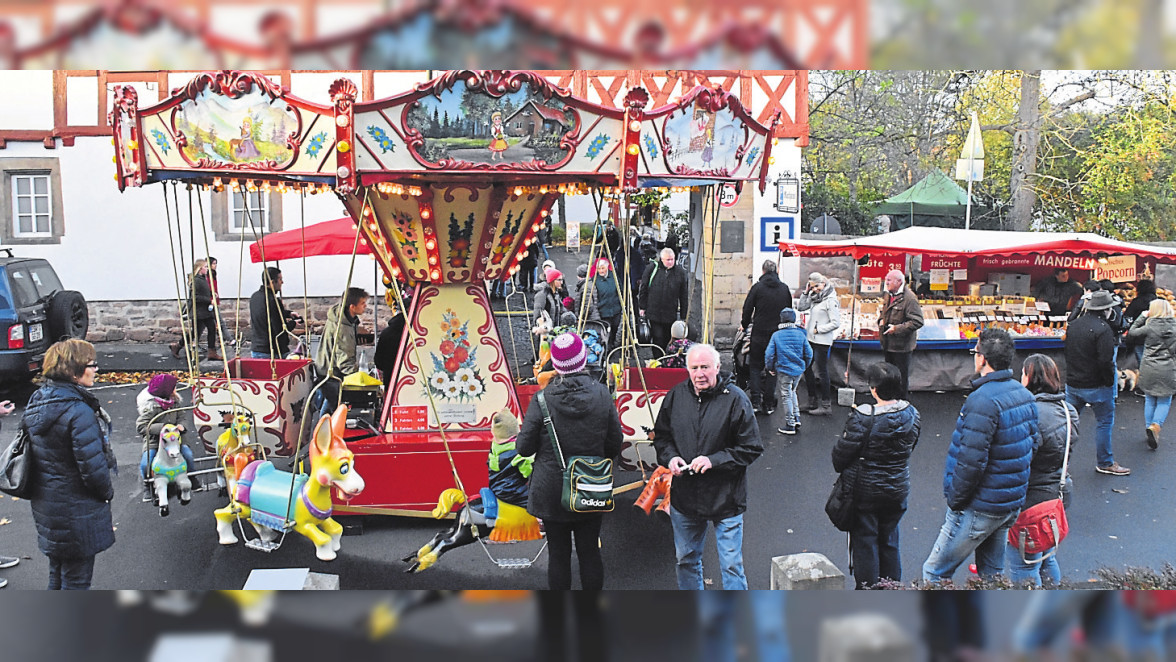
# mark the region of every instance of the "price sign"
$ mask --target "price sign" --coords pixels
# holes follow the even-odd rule
[[[407,431],[424,430],[429,428],[428,415],[428,406],[393,406],[392,411],[393,431]]]

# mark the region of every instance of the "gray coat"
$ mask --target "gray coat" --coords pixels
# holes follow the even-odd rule
[[[1129,338],[1144,345],[1144,352],[1140,367],[1138,386],[1147,395],[1155,397],[1167,397],[1176,394],[1176,318],[1153,318],[1140,316],[1133,324],[1128,333]]]

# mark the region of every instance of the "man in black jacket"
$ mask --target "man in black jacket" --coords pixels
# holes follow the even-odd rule
[[[1117,376],[1115,365],[1116,336],[1108,321],[1108,316],[1115,305],[1114,297],[1104,289],[1092,293],[1085,305],[1083,314],[1068,325],[1065,339],[1066,399],[1080,414],[1086,404],[1090,404],[1096,416],[1096,471],[1108,475],[1125,476],[1130,474],[1131,470],[1118,464],[1114,459],[1112,447],[1112,433],[1114,425]]]
[[[687,369],[691,378],[670,389],[663,401],[656,421],[653,438],[659,464],[668,468],[672,474],[670,515],[674,533],[679,588],[685,590],[703,590],[702,554],[708,522],[714,524],[724,589],[748,589],[742,555],[743,515],[747,506],[746,468],[764,452],[758,426],[748,396],[732,382],[729,374],[719,372],[720,354],[711,344],[696,344],[687,351]]]
[[[685,320],[688,312],[689,298],[688,276],[681,267],[675,267],[676,255],[672,249],[662,249],[660,256],[660,261],[651,263],[645,270],[640,280],[638,296],[639,314],[647,317],[650,324],[651,335],[653,344],[665,349],[671,339],[671,325],[679,319]]]
[[[779,279],[775,262],[768,260],[763,263],[761,278],[751,288],[744,303],[740,328],[745,330],[751,324],[750,346],[748,354],[750,399],[757,412],[771,415],[776,407],[776,381],[774,376],[765,375],[765,352],[773,334],[779,326],[780,312],[785,308],[792,308],[793,300],[789,287]]]
[[[262,286],[250,297],[251,351],[251,358],[284,358],[289,354],[290,333],[297,327],[298,317],[286,309],[284,305],[278,297],[283,283],[282,272],[276,267],[267,267],[263,273]]]

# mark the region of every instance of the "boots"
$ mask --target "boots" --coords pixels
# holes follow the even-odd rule
[[[181,359],[181,347],[178,342],[174,342],[169,345],[169,349],[174,358]]]
[[[809,396],[808,400],[802,405],[799,408],[801,412],[810,413],[819,408],[819,401],[817,397],[813,396]]]
[[[668,517],[670,516],[670,508],[671,502],[670,497],[671,497],[669,484],[667,483],[665,494],[661,502],[657,507],[656,510],[663,513]]]
[[[831,401],[826,399],[821,399],[820,406],[808,413],[814,416],[827,416],[831,415]]]
[[[1161,431],[1161,426],[1157,423],[1152,423],[1146,427],[1147,444],[1150,449],[1155,450],[1158,448],[1158,444]]]
[[[668,492],[672,475],[668,468],[659,465],[652,474],[643,491],[635,501],[634,505],[640,508],[649,516],[658,497],[663,496],[668,503]]]
[[[206,359],[213,361],[220,361],[224,358],[214,349],[210,349],[207,355]]]

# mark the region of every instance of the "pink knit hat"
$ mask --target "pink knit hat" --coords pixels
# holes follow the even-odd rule
[[[552,365],[558,374],[568,374],[583,371],[587,361],[587,352],[584,344],[580,336],[573,332],[565,332],[555,338],[551,345],[551,355]]]
[[[553,268],[547,270],[545,275],[547,284],[551,284],[555,282],[554,281],[562,277],[562,273]]]
[[[162,373],[154,376],[149,380],[147,390],[153,396],[163,399],[170,399],[178,382],[178,378],[173,375],[166,373]]]

